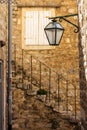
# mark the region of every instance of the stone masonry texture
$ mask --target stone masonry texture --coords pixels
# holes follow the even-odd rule
[[[57,72],[57,73],[62,74],[68,78],[68,80],[72,81],[72,82],[76,83],[76,88],[78,97],[78,99],[80,95],[79,80],[79,50],[78,37],[78,33],[74,33],[74,27],[68,23],[64,21],[61,23],[65,30],[64,33],[62,40],[59,46],[56,46],[50,49],[46,48],[47,49],[43,49],[43,47],[40,49],[29,49],[29,47],[23,48],[22,37],[22,28],[23,30],[22,23],[22,8],[31,8],[35,6],[36,7],[54,7],[55,9],[56,16],[59,16],[71,14],[76,14],[78,11],[77,5],[77,1],[69,0],[55,0],[55,2],[52,0],[41,0],[28,0],[22,1],[24,0],[18,0],[18,2],[17,6],[15,5],[13,9],[13,31],[12,40],[13,46],[16,45],[17,52],[16,59],[16,63],[20,65],[22,63],[21,58],[19,58],[17,59],[18,56],[22,54],[19,48],[24,49],[25,52],[26,50],[26,55],[24,55],[24,60],[27,59],[28,55],[30,55],[34,56],[41,62],[42,62]],[[78,25],[78,16],[76,16],[68,18],[69,20]],[[13,118],[13,123],[16,128],[13,130],[17,129],[19,130],[18,127],[19,127],[17,123],[17,126]],[[35,63],[33,70],[36,70],[36,66],[38,67],[34,59],[34,65]],[[19,107],[13,109],[17,109],[19,111],[22,101],[19,105]],[[28,70],[28,65],[26,65],[24,64],[25,69]],[[78,102],[78,111],[80,108],[80,102]],[[22,121],[21,118],[19,122],[23,122],[25,120],[25,116]],[[14,118],[18,119],[17,118],[19,117],[15,117],[14,110],[13,112]],[[44,76],[44,70],[46,71],[48,71],[43,68],[43,70],[42,72]],[[15,56],[13,52],[13,57],[11,58],[15,59]],[[72,98],[70,98],[69,102],[73,101],[72,100]],[[70,87],[72,91],[72,85],[68,86]],[[64,86],[62,86],[63,90],[66,91],[64,88]],[[54,89],[55,89],[55,84],[53,85]],[[13,101],[13,108],[14,106],[15,105]],[[14,52],[15,52],[14,48],[13,51]],[[15,99],[13,100],[16,100],[16,96]],[[22,124],[23,123],[19,124],[22,125]],[[25,126],[21,127],[24,128],[24,127]],[[37,77],[38,79],[38,74]],[[55,80],[55,77],[54,78]],[[70,93],[71,95],[71,92]]]
[[[62,116],[58,113],[54,111],[53,111],[51,107],[47,107],[44,103],[39,100],[38,100],[36,96],[32,96],[26,95],[26,92],[20,89],[18,89],[14,88],[13,91],[13,103],[14,101],[13,109],[12,118],[13,116],[12,126],[12,130],[36,130],[40,129],[45,130],[80,130],[78,124],[68,120],[66,117]]]
[[[72,31],[74,31],[74,27],[63,21],[62,24],[64,26],[65,30],[63,38],[61,42],[60,46],[56,46],[55,48],[51,49],[44,49],[30,50],[28,48],[28,53],[35,56],[40,60],[45,63],[52,68],[56,70],[56,72],[65,73],[69,71],[70,76],[71,75],[71,71],[75,72],[77,72],[73,69],[78,70],[79,65],[78,62],[79,61],[78,57],[79,53],[78,48],[78,33],[76,34]],[[19,6],[14,8],[13,11],[13,44],[17,44],[16,45],[21,47],[22,48],[22,15],[22,6],[23,8],[26,4],[30,6],[33,6],[33,3],[38,3],[35,0],[31,1],[25,0],[27,1],[23,1],[21,0],[21,3],[19,0],[19,5],[21,5],[20,9]],[[77,5],[76,1],[70,0],[68,3],[68,0],[65,1],[63,0],[59,1],[55,1],[54,3],[55,3],[54,7],[55,9],[55,5],[61,5],[56,8],[56,15],[62,15],[73,14],[77,13]],[[52,5],[53,3],[53,1],[48,2],[48,0],[44,1],[39,1],[38,4],[38,8],[40,3],[44,3],[48,6]],[[78,24],[78,17],[76,16],[77,17],[69,18],[69,19],[76,24]],[[78,80],[78,73],[74,76],[76,76]],[[72,75],[71,77],[73,77]],[[44,8],[44,5],[43,6]]]
[[[80,59],[79,57],[80,61],[80,66],[81,70],[80,71],[80,77],[81,83],[80,81],[81,95],[81,112],[82,126],[82,130],[86,130],[87,128],[87,1],[83,0],[78,0],[78,9],[79,17],[80,33],[80,39],[81,37],[80,42]]]
[[[79,83],[79,77],[80,77],[80,89],[79,87],[78,83],[76,86],[78,91],[77,92],[79,96],[79,88],[81,91],[80,95],[81,101],[81,114],[82,126],[82,130],[86,130],[87,128],[87,43],[87,1],[85,0],[36,0],[17,0],[18,4],[13,6],[13,32],[12,41],[13,45],[15,44],[21,48],[22,49],[24,49],[22,45],[23,45],[22,40],[22,8],[27,7],[27,8],[34,7],[54,7],[56,11],[56,16],[63,15],[79,13],[79,20],[78,17],[69,18],[69,20],[75,23],[77,25],[79,21],[80,30],[80,34],[78,36],[78,33],[74,33],[74,26],[70,25],[64,21],[62,21],[62,24],[65,29],[65,30],[60,46],[57,46],[52,49],[39,49],[35,50],[31,49],[32,50],[27,50],[25,51],[29,52],[27,53],[37,57],[40,61],[44,63],[53,69],[57,72],[66,75],[68,71],[68,78],[73,81],[78,81]],[[17,122],[15,124],[15,122],[19,115],[23,115],[22,116],[23,118],[19,120],[20,124],[20,129],[25,127],[28,128],[27,118],[25,121],[25,117],[22,113],[22,110],[20,111],[20,106],[22,109],[22,104],[23,105],[27,107],[26,100],[24,105],[24,97],[20,104],[19,102],[21,101],[15,103],[15,104],[13,102],[13,129],[18,130],[19,130]],[[7,5],[5,4],[1,4],[0,2],[0,40],[7,41],[7,9],[6,11]],[[5,90],[6,84],[6,59],[7,61],[6,54],[6,47],[2,47],[4,48],[0,48],[0,59],[2,59],[4,64],[4,77],[3,84]],[[17,93],[21,96],[23,96],[23,92],[19,92],[17,89]],[[15,112],[21,112],[17,116]],[[14,102],[17,101],[16,96],[15,97]],[[5,117],[5,108],[4,110],[4,119]],[[66,124],[66,125],[71,127],[70,124]],[[18,52],[18,56],[20,54],[19,50]],[[61,122],[58,120],[60,122],[59,124],[61,127]],[[5,121],[4,123],[4,130],[5,128]],[[50,125],[50,123],[48,123],[48,128]],[[16,61],[19,63],[20,61],[21,60]],[[26,109],[25,114],[26,115],[27,111]],[[64,121],[63,123],[64,125],[66,121]],[[79,68],[80,66],[80,72],[79,70],[78,72]],[[17,110],[14,112],[15,108]],[[25,65],[26,69],[28,68]],[[17,105],[17,106],[14,107],[14,105]],[[21,123],[24,121],[24,124]],[[63,130],[66,128],[67,130],[66,126]]]

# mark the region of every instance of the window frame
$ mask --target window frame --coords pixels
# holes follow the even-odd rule
[[[37,49],[35,50],[40,49],[55,49],[55,46],[49,46],[49,42],[48,45],[43,45],[45,44],[41,45],[28,45],[30,44],[26,45],[25,42],[24,38],[26,37],[24,37],[26,29],[25,31],[26,27],[25,29],[25,23],[26,19],[25,21],[25,15],[27,11],[34,10],[39,10],[37,9],[42,10],[43,10],[47,11],[45,10],[49,11],[47,10],[53,11],[54,16],[55,14],[55,8],[53,7],[32,7],[30,8],[22,8],[22,49],[29,49],[33,50]],[[50,21],[49,20],[49,22],[50,22]],[[43,29],[44,31],[44,28]]]

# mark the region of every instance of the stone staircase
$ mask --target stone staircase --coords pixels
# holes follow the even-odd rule
[[[76,127],[75,123],[78,124],[80,117],[79,92],[78,85],[79,83],[75,81],[72,82],[61,74],[57,74],[56,72],[36,58],[30,55],[20,48],[16,47],[18,48],[13,49],[13,54],[12,58],[13,58],[12,62],[13,70],[13,79],[12,83],[13,89],[13,130],[39,130],[39,128],[42,128],[42,130],[55,130],[53,129],[60,130],[77,130]],[[47,91],[47,95],[39,95],[38,96],[37,91],[43,89]],[[54,125],[55,123],[52,122],[59,122]],[[74,121],[73,122],[71,121],[70,123],[70,119]],[[60,125],[57,127],[58,123]],[[62,128],[63,124],[65,126]],[[46,116],[46,114],[48,115],[50,116]]]
[[[22,89],[13,88],[13,104],[12,111],[13,109],[12,118],[13,116],[12,121],[12,130],[40,130],[38,129],[47,130],[80,130],[80,126],[79,126],[78,122],[75,122],[77,121],[71,119],[67,116],[63,116],[59,113],[53,110],[52,107],[49,107],[46,105],[40,100],[38,100],[36,96],[34,96],[26,94],[26,91],[20,90]]]

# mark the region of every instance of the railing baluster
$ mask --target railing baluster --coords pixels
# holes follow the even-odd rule
[[[14,46],[14,54],[15,66],[15,77],[16,75],[16,43]]]
[[[50,95],[51,83],[51,69],[49,67],[49,103],[50,101]]]
[[[30,56],[30,88],[32,91],[32,56]]]
[[[60,100],[59,102],[60,99],[60,75],[58,73],[58,113],[59,111]]]
[[[40,66],[40,80],[39,82],[40,86],[40,90],[41,88],[41,77],[42,79],[41,72],[41,62],[39,62]]]
[[[68,80],[66,80],[66,109],[68,115]]]
[[[23,57],[24,53],[23,55],[23,48],[22,51],[22,88],[23,86],[24,81],[23,78],[23,64],[24,60]]]
[[[76,105],[76,86],[74,84],[74,91],[75,103],[75,121],[77,116]]]

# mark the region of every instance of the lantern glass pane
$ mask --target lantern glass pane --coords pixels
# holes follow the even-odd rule
[[[56,32],[56,44],[58,45],[59,44],[63,34],[63,30],[61,30],[57,29]]]
[[[52,30],[46,30],[46,32],[47,38],[50,44],[52,45],[53,44],[54,46],[55,42],[55,29],[50,29]]]

